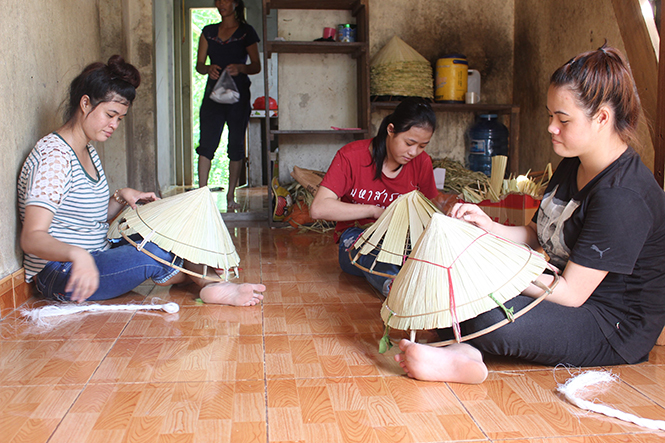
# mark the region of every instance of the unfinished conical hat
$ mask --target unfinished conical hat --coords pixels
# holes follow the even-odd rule
[[[375,223],[364,231],[354,245],[355,251],[351,262],[356,266],[365,270],[373,271],[377,262],[397,265],[401,266],[429,222],[433,213],[440,212],[421,192],[415,190],[400,196],[391,203]],[[356,262],[361,255],[372,255],[376,258],[369,269],[364,268]],[[379,271],[375,273],[382,275]]]
[[[518,244],[487,232],[467,222],[449,217],[436,212],[394,281],[390,292],[382,307],[381,314],[385,324],[391,328],[402,330],[425,330],[452,327],[457,341],[461,341],[459,323],[497,307],[503,307],[503,303],[517,296],[548,266],[544,256],[524,245]],[[504,308],[508,317],[513,314]]]
[[[389,41],[371,60],[370,65],[373,66],[398,62],[421,62],[425,63],[429,66],[429,61],[400,38],[397,36],[393,36]]]
[[[119,229],[120,221],[125,221],[125,216],[128,212],[132,210],[130,206],[126,206],[112,221],[109,226],[107,233],[107,239],[117,239],[121,237],[120,228]],[[133,229],[127,228],[123,231],[128,236],[137,233]]]
[[[109,238],[119,238],[122,233],[128,235],[139,233],[144,240],[153,242],[162,248],[190,262],[227,270],[238,266],[239,258],[231,237],[218,209],[213,196],[208,187],[203,187],[198,189],[151,202],[133,209],[126,209],[122,216],[117,218],[117,227],[112,224],[108,234]]]

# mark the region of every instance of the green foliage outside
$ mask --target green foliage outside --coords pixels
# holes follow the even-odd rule
[[[202,30],[206,25],[220,22],[221,18],[216,8],[191,9],[191,14],[192,69],[192,95],[193,137],[194,147],[198,146],[200,127],[199,111],[208,77],[204,75],[199,74],[195,69],[197,58],[199,38]],[[221,140],[212,162],[208,182],[208,186],[213,187],[221,186],[226,188],[228,183],[228,167],[229,161],[226,154],[228,137],[228,127],[225,125]],[[193,181],[195,186],[198,186],[198,155],[193,150]]]

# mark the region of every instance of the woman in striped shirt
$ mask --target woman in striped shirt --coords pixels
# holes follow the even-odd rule
[[[25,257],[26,281],[34,280],[39,291],[46,297],[77,302],[114,298],[131,290],[147,279],[151,279],[158,285],[185,283],[191,278],[175,269],[161,263],[126,243],[111,246],[106,239],[108,221],[117,215],[126,204],[136,208],[136,203],[157,200],[155,193],[126,188],[119,189],[111,196],[101,163],[91,141],[104,142],[111,136],[127,113],[140,83],[139,71],[116,54],[106,63],[94,63],[86,67],[71,83],[64,126],[40,140],[25,161],[19,179],[18,187],[20,216],[23,225],[20,241]],[[204,302],[244,306],[254,305],[262,299],[263,285],[223,283],[211,283],[202,279],[192,278],[201,287],[200,296]],[[159,258],[173,262],[174,256],[149,242],[146,249]]]

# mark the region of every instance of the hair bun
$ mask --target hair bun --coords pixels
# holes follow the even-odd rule
[[[141,80],[139,71],[133,65],[126,62],[122,56],[116,54],[110,57],[107,64],[109,70],[111,74],[137,88],[140,84]]]

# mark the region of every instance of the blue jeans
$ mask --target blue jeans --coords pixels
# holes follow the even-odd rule
[[[164,283],[180,272],[179,271],[150,257],[122,239],[110,249],[103,251],[95,251],[91,253],[99,272],[99,287],[87,300],[94,301],[114,298],[132,290],[146,280],[151,279],[157,283]],[[65,292],[72,266],[71,262],[52,262],[48,263],[34,278],[37,289],[45,297],[62,301],[70,300],[71,292]],[[165,251],[149,241],[143,248],[158,257],[171,263],[175,255]],[[178,266],[182,266],[183,260],[179,258],[173,263]],[[137,241],[141,241],[140,235]]]
[[[340,236],[338,260],[342,270],[347,273],[358,276],[364,276],[368,282],[385,296],[387,296],[390,289],[388,285],[393,279],[362,270],[351,263],[350,255],[352,258],[356,252],[354,248],[349,255],[349,249],[365,230],[356,227],[352,227],[345,230]],[[382,263],[376,263],[374,269],[379,272],[396,276],[401,268],[400,266]],[[378,251],[376,249],[372,254],[360,256],[357,261],[359,264],[368,269],[370,268]]]

